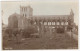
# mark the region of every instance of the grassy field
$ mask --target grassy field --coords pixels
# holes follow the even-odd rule
[[[26,39],[20,38],[16,38],[18,39],[14,38],[14,41],[12,37],[12,40],[6,40],[9,38],[5,37],[3,40],[3,49],[7,49],[5,50],[9,49],[18,50],[22,49],[20,50],[33,49],[77,49],[78,47],[78,42],[71,38],[65,33],[59,34],[61,33],[54,33],[50,34],[48,33],[44,33],[46,34],[42,34],[42,37],[36,38],[24,38]],[[22,40],[21,41],[21,39],[22,39]]]

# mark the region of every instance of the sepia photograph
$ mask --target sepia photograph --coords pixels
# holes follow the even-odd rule
[[[45,50],[51,49],[49,50],[62,49],[78,49],[78,33],[79,17],[79,0],[48,0],[44,1],[36,0],[32,1],[34,0],[28,0],[24,1],[1,1],[1,17],[2,31],[1,29],[2,33],[2,50],[43,50],[47,49]]]

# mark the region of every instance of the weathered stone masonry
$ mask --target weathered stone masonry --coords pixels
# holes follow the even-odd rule
[[[15,13],[16,14],[10,15],[10,16],[8,20],[9,22],[8,26],[14,28],[14,27],[20,29],[24,29],[25,28],[29,25],[31,25],[30,22],[31,21],[33,21],[33,24],[36,25],[37,25],[39,31],[43,31],[44,33],[44,29],[54,29],[62,27],[64,27],[65,31],[67,30],[68,25],[73,25],[74,23],[74,14],[72,10],[72,8],[69,15],[33,15],[33,9],[29,6],[20,6],[20,15]],[[17,20],[18,20],[18,21],[17,22]],[[14,22],[14,23],[13,24],[13,22]],[[14,26],[14,25],[15,25],[16,26]]]

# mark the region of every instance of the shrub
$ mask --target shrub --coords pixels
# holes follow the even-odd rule
[[[12,29],[8,28],[5,30],[5,32],[9,37],[9,39],[12,35],[12,31],[13,33]]]
[[[57,28],[56,32],[57,30],[57,33],[64,33],[64,28]]]
[[[16,28],[11,29],[9,28],[4,31],[9,35],[10,38],[12,35],[13,34],[16,38],[17,34],[22,34],[22,36],[26,38],[31,36],[29,35],[32,34],[33,34],[38,32],[37,28],[34,26],[29,26],[24,29],[20,30],[19,30]]]
[[[38,32],[37,28],[36,28],[33,26],[29,26],[21,31],[23,31],[23,37],[26,37],[24,38],[29,37],[30,37],[30,34],[33,34]]]

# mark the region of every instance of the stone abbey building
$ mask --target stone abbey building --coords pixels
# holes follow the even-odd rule
[[[66,31],[68,26],[71,25],[71,27],[74,23],[74,14],[72,10],[72,8],[69,15],[38,15],[40,16],[36,15],[33,15],[33,8],[32,10],[31,6],[20,6],[20,14],[15,13],[9,16],[8,22],[8,26],[9,28],[13,28],[14,30],[14,28],[23,29],[27,27],[27,26],[32,24],[30,23],[32,20],[33,24],[33,25],[37,25],[38,29],[42,28],[42,30],[48,28],[53,29],[60,28],[64,28],[65,32]]]

